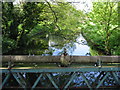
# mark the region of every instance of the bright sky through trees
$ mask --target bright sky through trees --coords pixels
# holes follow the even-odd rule
[[[77,10],[81,10],[87,13],[88,12],[90,12],[92,8],[92,1],[90,0],[64,0],[67,2],[72,2],[72,4]],[[14,4],[20,4],[18,3],[25,0],[15,0]],[[53,2],[58,1],[60,0],[48,0],[46,1]],[[31,0],[31,1],[32,1],[33,0]],[[40,0],[38,0],[38,1],[39,1]]]

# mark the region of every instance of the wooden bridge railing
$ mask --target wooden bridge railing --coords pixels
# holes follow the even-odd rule
[[[3,64],[5,62],[7,62],[11,60],[13,62],[19,62],[17,63],[22,62],[27,62],[32,63],[35,62],[33,63],[42,62],[49,62],[53,63],[56,62],[60,62],[60,57],[62,56],[36,56],[38,55],[34,56],[20,55],[10,55],[12,56],[8,55],[4,55],[6,56],[2,56],[2,60]],[[104,63],[110,62],[111,63],[120,63],[120,56],[67,56],[71,61],[72,62],[86,63],[95,62],[99,59]]]

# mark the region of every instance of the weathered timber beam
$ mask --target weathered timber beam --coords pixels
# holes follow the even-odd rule
[[[13,62],[19,62],[17,63],[22,62],[27,62],[31,63],[36,62],[34,63],[41,62],[59,62],[60,58],[60,56],[36,56],[38,55],[34,56],[20,55],[13,55],[15,56],[11,55],[13,56],[9,56],[5,55],[7,56],[2,56],[2,62],[7,62],[11,60]]]
[[[36,56],[38,55],[34,56],[20,55],[15,55],[9,56],[11,55],[4,55],[6,56],[2,56],[2,60],[3,64],[5,62],[7,62],[11,60],[13,62],[18,62],[18,63],[22,62],[20,63],[25,62],[32,63],[35,62],[33,63],[42,62],[49,62],[53,63],[56,62],[60,62],[60,56]],[[99,59],[103,62],[107,63],[105,62],[116,63],[120,63],[120,56],[66,56],[70,58],[71,62],[73,62],[78,63],[76,62],[83,63],[90,63],[95,62]]]
[[[100,59],[101,61],[105,63],[110,63],[108,62],[113,63],[120,63],[120,56],[73,56],[72,60],[75,62],[77,62],[90,63],[95,62]]]

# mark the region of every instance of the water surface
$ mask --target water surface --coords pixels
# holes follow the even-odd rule
[[[69,45],[70,44],[66,44],[62,49],[57,49],[54,47],[50,47],[56,51],[53,52],[53,56],[61,55],[60,54],[60,52],[62,52],[64,47],[65,48],[66,48],[69,55],[80,56],[87,56],[85,55],[90,56],[89,54],[90,52],[90,48],[87,44],[87,42],[82,35],[81,33],[80,36],[75,40],[77,41],[72,44],[75,46],[67,48]]]

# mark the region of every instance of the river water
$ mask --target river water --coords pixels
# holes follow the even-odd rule
[[[90,48],[87,44],[87,42],[82,35],[81,33],[80,36],[75,40],[77,41],[73,43],[74,46],[70,48],[67,48],[67,52],[69,55],[80,56],[89,56],[90,54]],[[61,49],[56,49],[55,47],[51,47],[51,49],[54,49],[53,56],[55,56],[60,55],[60,51],[61,53],[65,47],[66,48],[69,44],[67,44]]]

